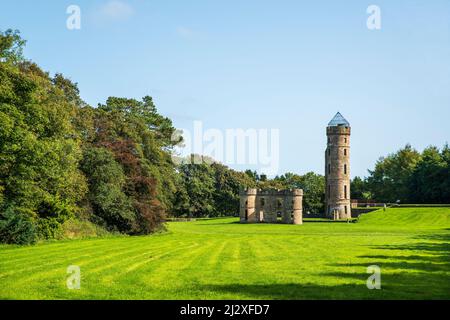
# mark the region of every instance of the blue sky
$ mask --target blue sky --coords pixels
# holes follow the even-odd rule
[[[441,146],[450,138],[450,0],[418,1],[233,1],[228,0],[156,1],[133,0],[48,1],[1,0],[0,29],[15,28],[28,40],[25,55],[52,73],[61,72],[79,84],[83,100],[94,106],[111,95],[139,98],[146,95],[152,95],[160,112],[172,118],[177,127],[190,129],[194,120],[202,120],[204,128],[280,128],[280,173],[287,171],[302,173],[309,171],[323,173],[326,124],[339,110],[352,124],[352,175],[367,175],[367,169],[372,168],[378,157],[393,152],[408,143],[419,149],[431,144]],[[67,30],[66,25],[66,8],[72,4],[79,5],[82,13],[81,30]],[[373,3],[381,8],[381,30],[368,30],[366,9]]]

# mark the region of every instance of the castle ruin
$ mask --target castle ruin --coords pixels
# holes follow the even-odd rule
[[[278,217],[280,214],[282,223],[291,224],[302,224],[303,222],[302,206],[303,194],[303,190],[299,189],[287,190],[261,190],[249,188],[241,191],[240,194],[240,223],[259,223],[263,222],[270,223],[274,223],[278,222]]]

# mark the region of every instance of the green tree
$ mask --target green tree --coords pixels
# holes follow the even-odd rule
[[[233,170],[219,163],[213,163],[211,166],[214,172],[215,188],[213,199],[214,199],[215,214],[224,216],[227,215],[235,215],[239,214],[239,204],[240,200],[239,196],[239,192],[242,188],[249,187],[253,187],[257,184],[251,177],[244,173]]]
[[[88,178],[89,186],[89,191],[88,198],[92,207],[94,216],[90,220],[106,227],[110,230],[131,233],[135,232],[137,228],[137,223],[131,199],[128,198],[124,191],[126,179],[122,166],[116,162],[113,153],[104,148],[97,148],[93,147],[86,149],[81,165],[82,170]]]
[[[410,199],[410,193],[409,184],[411,176],[421,158],[420,153],[413,149],[410,145],[407,145],[394,154],[390,154],[385,158],[380,158],[377,162],[373,171],[369,170],[369,175],[367,182],[370,190],[377,201],[386,202],[394,202],[398,200],[405,202]]]
[[[351,199],[364,199],[364,194],[368,192],[369,188],[365,179],[361,179],[360,177],[356,176],[351,181],[351,189],[350,187],[351,193]]]
[[[16,63],[22,61],[23,61],[23,49],[26,43],[26,41],[22,39],[18,30],[9,29],[4,32],[0,32],[0,62]]]
[[[99,147],[109,150],[114,156],[115,161],[122,167],[125,177],[125,184],[122,190],[131,203],[136,213],[137,226],[133,227],[134,233],[149,233],[161,227],[167,211],[173,211],[179,199],[176,192],[180,183],[175,169],[175,165],[172,161],[171,150],[179,141],[171,141],[171,135],[175,131],[169,119],[159,115],[150,97],[144,97],[142,101],[131,99],[111,97],[104,104],[95,109],[85,107],[80,109],[79,116],[87,117],[88,121],[77,120],[77,126],[85,140],[85,148]]]
[[[410,195],[410,202],[421,203],[445,203],[449,198],[445,199],[445,189],[448,177],[447,175],[448,169],[448,163],[444,157],[445,149],[442,154],[437,147],[432,146],[425,149],[420,160],[412,173],[410,180],[410,186],[411,190]]]
[[[199,163],[198,161],[191,161],[182,164],[179,169],[181,176],[182,174],[183,183],[189,199],[188,212],[189,217],[199,217],[212,216],[216,215],[215,210],[214,198],[215,186],[214,171],[209,164],[203,162]]]
[[[46,238],[55,235],[61,224],[76,212],[76,203],[82,199],[87,189],[84,177],[78,169],[78,163],[81,157],[79,141],[73,138],[74,130],[71,121],[75,106],[60,88],[54,85],[52,79],[35,64],[22,59],[21,52],[24,42],[17,33],[8,31],[0,35],[0,116],[0,187],[3,211],[8,208],[13,212],[24,212],[36,226],[40,236]]]
[[[446,144],[441,152],[442,156],[442,158],[445,162],[447,167],[443,170],[442,175],[443,177],[441,186],[442,194],[442,203],[450,203],[450,148],[448,144]]]
[[[303,189],[304,193],[303,202],[303,208],[305,212],[315,213],[319,213],[323,212],[324,208],[325,184],[325,180],[324,176],[317,174],[313,172],[309,172],[302,176],[292,173],[287,173],[279,177],[273,178],[281,185],[277,185],[278,189]]]

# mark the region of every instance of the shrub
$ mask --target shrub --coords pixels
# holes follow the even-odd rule
[[[105,229],[87,220],[80,220],[76,218],[73,218],[66,221],[62,226],[62,237],[65,239],[79,239],[97,237],[101,237],[106,236],[112,234]]]
[[[9,207],[2,213],[0,213],[0,242],[8,244],[31,244],[35,243],[37,238],[36,234],[36,230],[34,226],[33,222],[29,215],[20,211],[20,209],[13,207]]]
[[[37,221],[37,226],[39,237],[43,239],[51,239],[60,238],[62,235],[62,230],[61,225],[67,220],[73,216],[73,209],[71,205],[70,206],[66,200],[62,200],[58,197],[46,196],[40,204],[38,208],[38,214],[39,218]]]

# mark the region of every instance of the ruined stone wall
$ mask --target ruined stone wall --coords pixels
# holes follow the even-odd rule
[[[344,126],[334,126],[332,127],[327,127],[327,148],[325,154],[325,169],[326,185],[325,196],[326,200],[325,207],[326,216],[333,219],[342,219],[351,218],[350,187],[350,138],[351,128]]]

